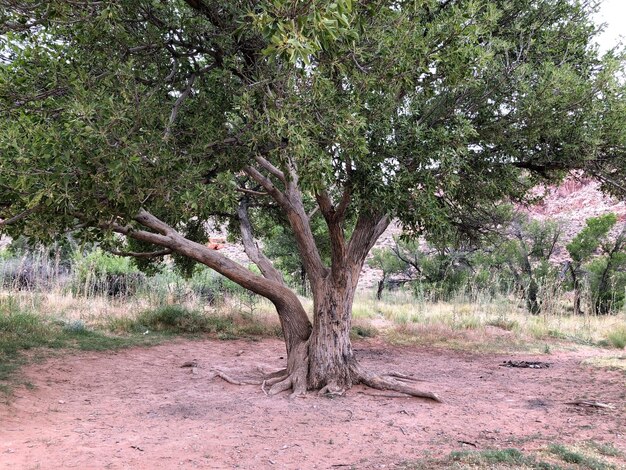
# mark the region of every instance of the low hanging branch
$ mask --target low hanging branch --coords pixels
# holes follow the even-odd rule
[[[174,252],[170,249],[166,249],[149,252],[140,252],[126,251],[122,251],[111,249],[107,249],[108,252],[114,255],[126,257],[145,258],[150,258],[161,257],[172,254]]]
[[[5,219],[0,220],[0,228],[16,223],[25,218],[36,211],[41,205],[38,205],[34,207],[26,210],[20,213]]]

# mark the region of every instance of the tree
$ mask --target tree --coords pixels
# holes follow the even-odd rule
[[[566,247],[572,260],[568,264],[568,270],[574,291],[574,314],[583,314],[581,307],[581,292],[586,278],[589,282],[592,296],[592,306],[594,313],[607,314],[614,305],[620,307],[624,297],[624,280],[619,271],[626,267],[626,229],[622,229],[618,235],[611,240],[610,234],[617,221],[616,214],[611,213],[587,219],[585,226]],[[611,280],[616,281],[617,286],[611,286]]]
[[[280,0],[201,0],[81,2],[1,0],[0,149],[0,215],[5,231],[46,240],[65,230],[143,259],[169,254],[199,262],[274,303],[283,328],[288,358],[287,369],[270,380],[272,394],[291,388],[296,395],[310,389],[339,394],[356,382],[435,399],[395,376],[368,372],[356,360],[349,337],[352,302],[365,257],[393,217],[400,219],[408,233],[434,236],[453,227],[469,234],[480,230],[479,222],[499,200],[525,201],[527,190],[540,180],[557,180],[570,168],[583,168],[617,182],[624,169],[624,112],[621,55],[614,50],[601,59],[590,41],[598,30],[590,21],[588,3],[563,0],[454,0],[291,2]],[[299,301],[255,240],[254,219],[277,211],[293,235],[312,290],[314,316],[312,325]],[[203,221],[217,219],[238,226],[246,253],[261,271],[258,275],[206,247]],[[324,218],[331,263],[324,263],[309,222],[315,210]]]
[[[413,277],[411,271],[412,265],[406,260],[401,258],[398,254],[399,247],[402,242],[398,240],[394,240],[395,248],[375,248],[372,252],[372,257],[368,261],[368,265],[373,268],[378,269],[382,271],[382,276],[377,285],[376,299],[381,300],[384,288],[389,285],[390,276],[404,274],[403,278],[397,282],[402,283],[411,281]]]
[[[550,261],[561,236],[561,230],[558,224],[552,221],[544,221],[530,220],[519,213],[515,220],[511,223],[509,239],[502,244],[498,249],[501,259],[505,260],[508,267],[518,287],[523,294],[529,312],[537,316],[541,311],[540,286],[551,279],[556,280],[555,268]]]
[[[385,285],[390,283],[390,276],[402,274],[402,278],[394,279],[395,284],[412,282],[415,287],[430,294],[433,299],[444,300],[456,292],[466,284],[474,270],[471,259],[473,254],[479,249],[477,245],[465,244],[453,239],[441,239],[436,243],[430,244],[425,240],[421,243],[415,240],[404,240],[400,237],[395,239],[393,247],[382,249],[374,249],[372,257],[368,262],[370,266],[383,270],[383,276],[378,285],[377,298],[380,299]]]

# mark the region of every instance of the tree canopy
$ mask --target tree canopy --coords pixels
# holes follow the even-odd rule
[[[349,342],[350,308],[361,266],[373,244],[392,218],[398,218],[410,232],[444,236],[454,229],[471,235],[492,221],[493,206],[501,200],[527,201],[527,190],[541,180],[557,180],[570,169],[582,168],[617,193],[626,194],[620,179],[625,172],[626,115],[623,53],[614,49],[601,58],[591,41],[598,30],[589,17],[594,2],[562,0],[392,0],[315,2],[272,0],[111,1],[105,2],[1,0],[0,23],[0,217],[5,231],[46,239],[71,229],[84,238],[107,243],[131,242],[124,249],[142,257],[169,252],[201,262],[274,302],[285,330],[288,351],[302,352],[278,387],[344,389],[356,380],[376,386],[391,386],[357,367]],[[311,285],[315,306],[313,330],[299,303],[253,238],[256,229],[271,227],[268,218],[290,229]],[[258,276],[204,247],[206,220],[228,221],[239,230],[248,255],[261,271]],[[313,219],[324,220],[328,263],[311,228]]]

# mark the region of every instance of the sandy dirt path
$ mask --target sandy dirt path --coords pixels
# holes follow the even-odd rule
[[[35,388],[18,388],[10,405],[0,405],[0,469],[123,469],[226,468],[260,469],[394,468],[404,462],[427,456],[444,456],[452,450],[514,447],[529,452],[553,443],[572,444],[588,439],[609,443],[626,452],[626,387],[623,373],[585,367],[579,364],[595,350],[581,350],[540,356],[477,354],[465,352],[389,346],[373,340],[355,343],[357,358],[377,372],[390,369],[410,373],[423,380],[419,386],[436,392],[446,401],[441,404],[413,398],[393,398],[357,385],[344,397],[329,399],[312,395],[291,401],[286,395],[267,397],[258,386],[235,386],[213,376],[211,369],[217,367],[234,377],[260,377],[258,367],[269,372],[285,366],[284,347],[280,340],[246,341],[221,341],[209,339],[200,341],[177,341],[149,348],[136,348],[115,352],[60,355],[24,368],[22,372]],[[504,368],[500,364],[507,359],[550,361],[549,369]],[[566,403],[584,399],[613,404],[615,409],[595,409]],[[199,362],[195,372],[180,365],[195,358]]]

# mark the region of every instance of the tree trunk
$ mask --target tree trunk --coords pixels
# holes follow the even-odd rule
[[[332,392],[336,392],[350,388],[355,381],[354,372],[355,361],[350,338],[351,320],[351,312],[355,289],[350,286],[334,286],[329,282],[321,295],[317,296],[315,304],[315,314],[313,328],[309,344],[309,371],[308,382],[309,388]]]
[[[386,276],[384,273],[382,279],[378,281],[376,296],[377,300],[381,300],[383,291],[384,291],[385,286],[386,282]]]
[[[538,297],[539,287],[537,283],[533,277],[531,277],[528,286],[526,290],[526,299],[527,307],[530,313],[537,316],[540,312],[541,308]]]
[[[579,277],[577,269],[573,267],[572,263],[570,263],[569,266],[570,273],[572,277],[573,287],[574,292],[573,313],[575,315],[579,315],[583,314],[581,306],[581,294],[582,284]]]

